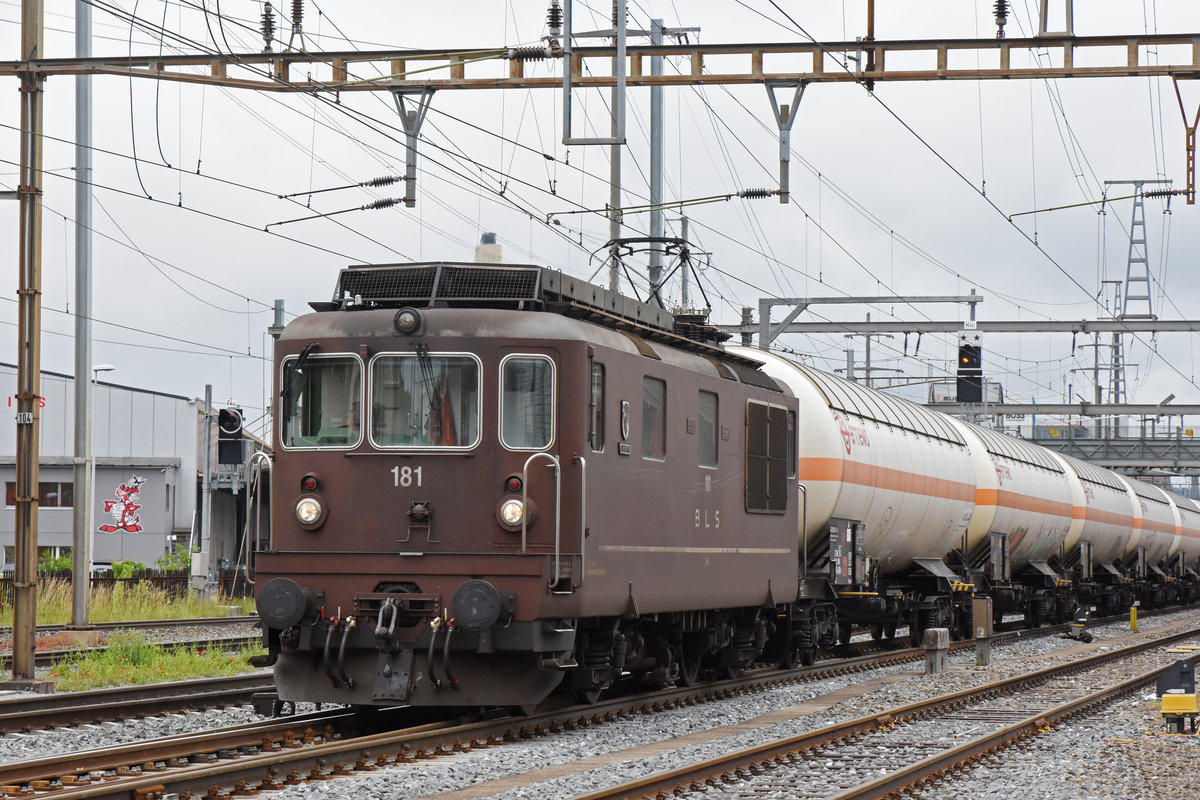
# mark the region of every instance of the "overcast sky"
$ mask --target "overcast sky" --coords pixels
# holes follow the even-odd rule
[[[95,78],[94,363],[113,364],[112,382],[197,397],[210,382],[217,401],[233,400],[256,418],[265,403],[271,301],[282,297],[291,316],[330,296],[338,269],[350,263],[472,259],[481,232],[497,232],[507,261],[547,265],[587,279],[599,269],[609,224],[600,214],[561,216],[562,225],[546,225],[548,213],[605,207],[608,199],[608,148],[563,145],[558,90],[437,92],[422,131],[417,207],[357,212],[281,225],[275,223],[402,195],[402,186],[305,194],[403,172],[404,147],[395,107],[384,92],[312,97],[103,76]],[[806,90],[792,134],[791,203],[737,200],[688,207],[691,240],[711,264],[701,276],[717,322],[735,323],[741,309],[769,296],[985,295],[977,316],[983,320],[1078,320],[1109,316],[1100,282],[1125,278],[1132,201],[1015,217],[1020,212],[1099,200],[1106,181],[1168,179],[1185,186],[1184,124],[1170,79],[878,83],[874,97],[859,85],[814,84]],[[763,86],[666,89],[666,199],[684,200],[777,185],[778,135]],[[373,48],[482,48],[535,44],[546,34],[544,1],[426,3],[359,2],[304,4],[303,41],[310,51]],[[631,25],[645,29],[655,17],[705,43],[844,41],[865,35],[865,0],[837,2],[630,0]],[[261,51],[260,4],[238,0],[213,2],[124,0],[95,4],[94,54]],[[46,82],[42,368],[72,373],[74,78]],[[1093,397],[1089,341],[1041,334],[987,336],[984,369],[1015,399],[1054,402]],[[1194,264],[1200,245],[1195,206],[1147,200],[1145,211],[1154,313],[1164,319],[1200,319]],[[1125,341],[1129,400],[1200,402],[1193,336],[1166,334]],[[896,0],[877,3],[877,39],[994,37],[993,0]],[[1076,5],[1074,27],[1078,35],[1200,32],[1200,4],[1192,0],[1094,0]],[[896,337],[873,344],[873,363],[914,380],[953,370],[955,336]],[[648,90],[630,90],[623,204],[644,204],[648,195]],[[967,319],[965,306],[817,306],[808,319]],[[17,206],[10,203],[1,258],[11,287],[0,307],[1,358],[16,362]],[[0,109],[0,189],[15,189],[19,110],[16,79],[8,78]],[[779,344],[822,369],[842,368],[847,346],[863,350],[862,338],[788,335]],[[73,56],[74,3],[47,0],[46,56]],[[607,134],[608,90],[576,92],[577,134]],[[0,1],[0,61],[19,57],[20,0]],[[1017,0],[1005,33],[1018,38],[1037,26],[1035,0]],[[577,3],[575,29],[608,27],[608,3]],[[1151,64],[1190,60],[1189,45],[1143,55]],[[168,31],[166,40],[129,25],[129,14]],[[627,235],[647,235],[648,216],[627,217]],[[527,66],[527,74],[560,74],[558,62]],[[280,18],[276,36],[287,42],[292,26]],[[1200,93],[1183,95],[1194,116]]]

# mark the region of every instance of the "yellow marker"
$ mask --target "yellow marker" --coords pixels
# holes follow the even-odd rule
[[[1137,606],[1131,606],[1130,611],[1130,629],[1133,631],[1137,631]]]

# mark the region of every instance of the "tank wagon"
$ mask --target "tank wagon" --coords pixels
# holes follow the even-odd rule
[[[1137,599],[1156,604],[1195,599],[1200,539],[1200,505],[757,350],[724,346],[716,329],[538,266],[437,263],[349,267],[341,271],[333,298],[288,325],[276,343],[272,531],[269,547],[256,554],[257,600],[279,700],[377,705],[531,706],[559,687],[590,701],[620,680],[687,684],[770,657],[786,664],[814,659],[817,647],[846,639],[855,623],[888,637],[905,625],[915,639],[933,625],[967,633],[972,596],[991,595],[997,614],[1020,612],[1033,624],[1067,617],[1081,601],[1116,609]]]

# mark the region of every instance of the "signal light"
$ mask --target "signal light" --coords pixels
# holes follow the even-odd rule
[[[506,488],[511,492],[519,492],[522,487],[522,482],[520,477],[512,476],[506,480]]]
[[[303,491],[310,492],[315,491],[319,485],[315,476],[311,475],[307,475],[302,478],[301,487]]]

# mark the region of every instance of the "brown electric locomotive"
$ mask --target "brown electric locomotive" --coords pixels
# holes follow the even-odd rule
[[[531,706],[561,685],[590,700],[622,678],[689,683],[706,671],[733,672],[759,656],[778,626],[779,611],[797,598],[799,505],[796,493],[796,402],[749,357],[725,352],[712,328],[541,267],[427,263],[343,269],[333,299],[288,325],[276,345],[272,542],[256,559],[258,603],[281,702],[316,701],[358,705]]]

